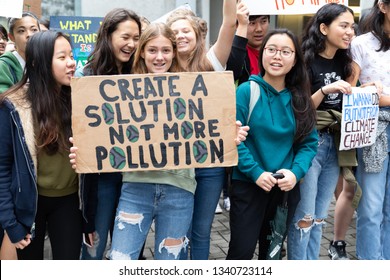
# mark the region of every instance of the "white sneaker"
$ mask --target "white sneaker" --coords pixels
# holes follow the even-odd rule
[[[220,207],[219,202],[216,207],[215,214],[221,214],[223,212],[221,206]]]
[[[230,202],[230,198],[228,197],[226,198],[224,198],[223,208],[227,211],[230,211],[230,206],[231,206]]]

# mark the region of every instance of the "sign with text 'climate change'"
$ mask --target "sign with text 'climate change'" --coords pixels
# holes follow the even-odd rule
[[[371,145],[375,143],[378,123],[379,105],[379,99],[377,93],[376,87],[371,86],[363,88],[356,87],[352,88],[352,94],[344,94],[343,97],[342,120],[341,127],[341,133],[340,150],[347,150]]]
[[[138,75],[92,76],[72,79],[72,123],[74,146],[78,147],[77,156],[77,172],[86,173],[143,170],[173,169],[199,167],[232,166],[237,164],[238,156],[235,141],[236,134],[235,115],[235,90],[232,72],[203,72],[199,73],[175,73]]]

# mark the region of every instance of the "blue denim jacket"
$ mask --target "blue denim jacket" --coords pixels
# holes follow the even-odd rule
[[[26,99],[19,96],[19,92],[11,96],[4,103],[0,105],[0,206],[0,222],[3,229],[5,229],[12,242],[15,243],[23,239],[27,233],[34,234],[34,222],[37,209],[37,203],[38,193],[36,185],[36,159],[34,131],[30,106],[26,103]],[[16,96],[15,101],[12,101],[12,96]],[[19,91],[23,94],[23,90]]]

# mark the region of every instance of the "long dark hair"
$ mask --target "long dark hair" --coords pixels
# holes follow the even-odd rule
[[[286,74],[285,83],[286,88],[290,90],[292,94],[292,105],[296,122],[296,130],[294,142],[298,143],[304,139],[314,129],[316,122],[316,112],[311,98],[310,83],[303,56],[298,39],[292,32],[287,29],[276,29],[268,32],[263,41],[259,54],[259,66],[261,70],[261,75],[264,76],[265,72],[262,61],[263,52],[267,42],[273,36],[279,34],[286,34],[293,42],[295,50],[295,64],[290,71]]]
[[[91,74],[96,75],[113,75],[120,74],[118,70],[111,40],[112,33],[116,30],[119,24],[125,21],[134,21],[137,23],[139,30],[139,34],[141,34],[141,24],[139,16],[134,12],[130,10],[119,8],[115,8],[106,14],[102,22],[97,35],[97,38],[95,47],[88,59],[87,67],[87,71],[91,71]],[[129,74],[131,71],[132,59],[124,64],[123,65],[121,74]]]
[[[380,43],[380,48],[376,51],[380,51],[387,52],[390,48],[390,40],[389,36],[386,32],[383,27],[385,19],[385,14],[380,11],[378,0],[376,0],[373,5],[370,11],[361,21],[360,26],[362,33],[372,32],[374,36],[378,39]],[[390,7],[390,0],[381,0],[382,3]]]
[[[58,38],[63,37],[71,44],[70,38],[62,32],[47,31],[35,33],[28,41],[26,48],[26,63],[24,73],[20,82],[3,94],[0,98],[0,103],[11,94],[22,89],[27,85],[26,93],[25,97],[30,104],[37,130],[36,141],[38,149],[45,149],[49,154],[53,154],[59,151],[68,151],[70,146],[69,139],[71,135],[71,90],[70,86],[59,86],[53,74],[52,66],[55,42]]]
[[[320,31],[320,26],[322,23],[328,26],[338,17],[345,12],[350,12],[353,16],[353,10],[346,6],[339,4],[334,3],[330,3],[321,7],[317,12],[311,19],[307,24],[302,37],[302,48],[304,55],[305,63],[309,66],[314,59],[316,55],[322,52],[326,49],[326,42],[327,36],[323,35]],[[346,78],[352,75],[352,56],[349,48],[345,49],[337,49],[334,59],[341,62],[344,66],[344,73]]]

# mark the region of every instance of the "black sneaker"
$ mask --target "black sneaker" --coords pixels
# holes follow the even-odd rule
[[[329,256],[331,260],[349,260],[349,259],[346,253],[346,245],[345,241],[340,240],[338,241],[331,241],[330,244],[328,251],[328,256]]]

